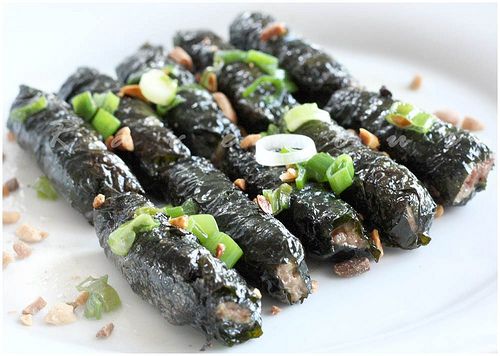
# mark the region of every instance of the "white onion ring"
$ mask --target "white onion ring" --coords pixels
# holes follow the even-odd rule
[[[277,134],[275,135],[265,136],[257,141],[256,144],[255,158],[258,163],[265,166],[282,166],[306,161],[317,153],[314,141],[307,136],[295,134]],[[278,152],[283,148],[291,148],[295,149],[294,151],[285,153]]]

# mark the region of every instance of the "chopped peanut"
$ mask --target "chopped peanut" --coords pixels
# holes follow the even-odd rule
[[[20,316],[20,320],[23,325],[28,326],[32,326],[33,322],[32,315],[30,314],[23,314]]]
[[[296,169],[294,168],[289,168],[285,171],[287,172],[282,173],[279,177],[281,181],[287,183],[294,182],[296,179],[298,175],[298,173]]]
[[[106,198],[105,197],[103,194],[99,194],[94,198],[93,203],[93,208],[96,209],[100,208],[105,201]]]
[[[278,22],[273,22],[269,24],[262,30],[262,31],[260,35],[260,40],[264,42],[266,42],[274,38],[281,37],[287,33],[286,25],[284,23]]]
[[[21,241],[18,241],[13,244],[13,248],[16,253],[18,257],[18,258],[23,259],[28,257],[31,255],[32,251],[31,247],[25,243]]]
[[[15,211],[3,211],[3,224],[12,224],[17,222],[20,218],[20,213]]]
[[[16,138],[15,134],[12,131],[8,131],[7,136],[7,140],[10,142],[15,142]]]
[[[383,257],[384,253],[383,247],[381,242],[379,233],[377,229],[374,229],[371,233],[371,237],[375,244],[376,248],[380,251],[380,255],[379,258]]]
[[[179,228],[185,229],[187,228],[189,219],[187,215],[185,215],[178,217],[169,219],[170,224]]]
[[[270,202],[262,195],[256,195],[258,196],[254,199],[259,207],[261,208],[261,210],[268,214],[272,214],[272,208]]]
[[[254,288],[253,291],[254,296],[258,299],[262,299],[262,295],[259,289],[258,288]]]
[[[134,85],[129,85],[123,86],[120,90],[118,94],[118,96],[122,97],[125,96],[133,97],[141,100],[145,102],[149,102],[144,96],[142,93],[140,88],[138,84],[132,84]]]
[[[374,150],[378,150],[379,146],[380,148],[380,143],[378,137],[373,134],[367,130],[363,128],[360,128],[359,132],[359,136],[364,145],[368,146],[370,149]]]
[[[233,123],[237,123],[237,116],[235,111],[231,104],[226,95],[220,92],[216,92],[212,94],[212,95],[218,106],[227,118]]]
[[[226,248],[224,244],[220,243],[218,243],[216,247],[215,256],[215,257],[220,258],[224,254],[225,248]]]
[[[438,204],[436,208],[435,214],[434,217],[437,218],[441,217],[444,213],[444,207],[442,205]]]
[[[72,303],[68,303],[68,304],[73,306],[74,309],[78,308],[77,307],[85,305],[90,295],[89,292],[85,291],[82,291],[76,298]]]
[[[112,148],[111,144],[114,138],[114,135],[111,135],[107,137],[104,142],[106,146],[109,151],[113,151],[113,146]]]
[[[240,143],[240,147],[244,149],[248,149],[254,146],[255,146],[256,142],[261,138],[261,135],[259,134],[252,134],[245,136],[241,141]]]
[[[312,280],[312,293],[316,293],[318,290],[319,286],[319,282],[316,280]]]
[[[193,69],[193,62],[191,57],[183,48],[179,47],[174,47],[168,56],[172,59],[177,63],[185,68],[190,71]]]
[[[36,300],[22,310],[22,314],[28,314],[35,315],[47,305],[46,301],[41,297],[38,297]]]
[[[114,137],[111,141],[110,145],[112,149],[116,149],[122,151],[130,151],[128,152],[134,151],[134,145],[130,130],[128,127],[124,127],[119,130],[116,133]]]
[[[14,261],[14,259],[10,253],[3,251],[3,269],[5,269],[8,265]]]
[[[410,89],[413,90],[417,90],[421,88],[423,79],[421,75],[417,74],[418,75],[415,75],[409,86]]]
[[[455,126],[459,124],[461,118],[459,113],[453,110],[447,109],[442,109],[444,110],[439,110],[434,113],[434,115],[442,121],[449,123]]]
[[[54,325],[62,325],[71,323],[76,321],[76,315],[74,314],[74,310],[72,306],[61,302],[52,307],[47,314],[44,319],[46,323]]]
[[[412,125],[412,122],[406,118],[402,116],[397,115],[393,117],[392,116],[392,120],[396,126],[403,128],[407,127]]]
[[[276,315],[280,313],[281,312],[281,308],[280,308],[277,306],[273,305],[271,308],[271,313],[272,315]]]
[[[212,92],[217,92],[218,88],[218,82],[216,74],[213,72],[211,72],[207,74],[206,82],[204,83],[203,84],[208,91],[214,93]]]
[[[245,179],[241,178],[238,178],[232,183],[241,190],[244,191],[246,190],[246,183]]]
[[[114,329],[114,324],[112,323],[108,323],[97,332],[96,336],[99,340],[100,339],[106,338],[110,336]]]
[[[3,188],[3,196],[6,197],[10,195],[10,193],[11,193],[19,189],[19,183],[17,179],[18,178],[12,178],[10,179],[4,183]]]
[[[23,241],[28,242],[38,242],[47,237],[47,232],[43,232],[27,224],[23,224],[16,230],[15,234]]]
[[[474,118],[469,116],[465,116],[462,123],[461,127],[466,130],[471,131],[479,131],[484,129],[484,124],[482,123],[478,120]]]

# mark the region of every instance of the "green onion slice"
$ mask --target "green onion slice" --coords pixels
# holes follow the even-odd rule
[[[81,117],[87,121],[91,121],[98,109],[98,108],[89,90],[79,94],[72,98],[71,103],[75,114]]]
[[[388,111],[385,117],[386,120],[393,125],[397,126],[399,128],[418,132],[423,134],[427,133],[432,126],[436,118],[431,114],[423,111],[413,106],[412,104],[400,102],[395,102]]]
[[[336,172],[332,169],[328,170],[326,175],[331,188],[335,194],[339,195],[353,183],[353,177],[350,172],[348,168],[342,168]],[[333,164],[332,166],[331,168],[333,168]]]
[[[273,97],[275,98],[280,96],[284,90],[284,85],[283,80],[273,76],[269,75],[264,75],[259,77],[251,84],[244,90],[242,94],[245,98],[251,95],[260,87],[264,85],[272,85],[275,89],[275,93],[271,96],[271,100]]]
[[[334,161],[332,166],[332,170],[335,172],[343,168],[347,168],[349,172],[351,177],[354,177],[354,166],[352,158],[347,154],[342,154],[338,156],[337,156]]]
[[[178,95],[177,94],[170,104],[166,105],[167,106],[162,105],[158,105],[156,106],[157,112],[160,116],[164,116],[171,110],[177,106],[185,102],[186,100],[182,97]]]
[[[224,252],[219,258],[224,262],[228,268],[232,268],[241,257],[243,254],[243,252],[236,242],[228,235],[220,231],[208,237],[204,245],[212,254],[215,254],[217,250],[219,244],[224,245]]]
[[[219,229],[215,219],[212,215],[206,214],[197,214],[189,216],[189,218],[187,230],[195,235],[203,246],[208,237],[219,231]]]
[[[278,59],[275,57],[266,53],[254,50],[250,50],[247,52],[246,63],[253,63],[258,66],[261,70],[270,75],[274,75],[278,67]]]
[[[174,80],[167,75],[164,71],[157,69],[152,69],[142,74],[139,84],[142,93],[146,99],[156,104],[165,106],[170,104],[174,99],[176,95],[178,85],[176,80]]]
[[[109,312],[118,308],[121,304],[120,297],[114,288],[108,284],[108,276],[106,275],[99,278],[88,277],[88,278],[77,286],[76,289],[81,292],[85,291],[89,293],[89,298],[86,303],[84,314],[86,318],[95,319],[100,319],[103,312]]]
[[[307,170],[307,174],[309,178],[314,180],[318,182],[324,182],[328,181],[326,174],[328,169],[335,161],[333,157],[327,153],[321,152],[316,154],[308,160],[305,164]]]
[[[98,109],[98,110],[92,121],[92,125],[105,139],[113,134],[117,131],[121,124],[120,122],[114,115],[103,109]]]
[[[277,215],[282,211],[289,208],[290,204],[290,196],[292,192],[292,187],[286,183],[283,183],[277,188],[273,190],[267,189],[262,192],[264,197],[268,200],[271,206],[272,212],[273,215]]]
[[[274,135],[263,137],[256,142],[255,151],[255,159],[259,164],[267,166],[281,166],[298,163],[306,161],[316,153],[316,147],[312,139],[304,135],[288,134],[278,134]],[[289,152],[283,153],[281,152],[283,148],[287,148]]]
[[[128,253],[134,242],[136,237],[136,233],[150,231],[159,225],[159,222],[154,219],[149,214],[143,213],[124,223],[111,233],[108,239],[108,244],[113,253],[120,256],[126,256]]]
[[[97,107],[107,111],[108,112],[112,114],[117,110],[120,102],[120,98],[116,95],[111,92],[107,92],[105,93],[94,93],[93,96],[94,101]]]
[[[290,110],[284,115],[284,119],[287,129],[291,132],[293,132],[308,121],[317,121],[330,122],[331,120],[329,113],[325,110],[319,109],[316,103],[309,103],[296,106]]]
[[[43,110],[47,107],[48,103],[46,97],[40,94],[33,98],[25,105],[18,107],[11,111],[11,115],[12,119],[20,122],[24,122],[27,118]]]
[[[297,173],[297,177],[295,180],[295,184],[297,188],[299,190],[304,188],[307,183],[307,179],[308,179],[307,175],[307,171],[304,165],[302,164],[296,164]]]
[[[39,198],[47,200],[57,200],[58,196],[58,195],[52,184],[49,179],[45,176],[40,176],[36,181],[34,185],[34,189],[35,189]]]
[[[183,210],[182,206],[178,206],[174,207],[168,207],[164,208],[165,213],[171,218],[175,218],[181,216],[186,215]]]
[[[237,50],[223,50],[221,51],[217,51],[214,56],[214,66],[217,68],[221,68],[224,64],[228,64],[236,62],[246,62],[247,55],[247,51]]]

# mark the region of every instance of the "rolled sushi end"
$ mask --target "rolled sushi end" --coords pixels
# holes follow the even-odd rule
[[[371,244],[368,238],[364,235],[361,227],[352,221],[348,221],[336,227],[331,233],[331,241],[332,247],[335,252],[333,259],[337,261],[349,258],[358,255],[364,255],[367,253],[371,253],[376,261],[380,255],[380,252],[377,253],[378,250]]]
[[[303,301],[309,294],[311,290],[311,283],[309,279],[305,280],[299,270],[299,267],[294,263],[291,262],[278,265],[276,272],[276,274],[286,293],[286,298],[290,304],[294,304]]]
[[[258,306],[257,310],[254,306],[246,306],[230,301],[222,301],[215,309],[215,315],[219,324],[226,327],[219,328],[220,335],[218,335],[218,339],[219,339],[229,346],[244,342],[250,339],[259,337],[263,334],[261,326],[261,318],[259,313],[260,309],[260,301],[258,302]],[[238,330],[238,333],[231,332],[231,333],[226,332],[228,323],[232,325],[232,330]]]
[[[476,191],[480,191],[485,189],[488,175],[492,168],[494,163],[494,158],[490,156],[490,158],[475,165],[474,167],[462,184],[458,193],[453,200],[452,205],[460,205],[464,204],[473,196]]]

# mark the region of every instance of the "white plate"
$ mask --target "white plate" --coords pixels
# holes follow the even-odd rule
[[[287,307],[277,316],[270,316],[271,300],[265,299],[263,305],[264,336],[229,350],[233,352],[342,351],[346,352],[463,351],[496,352],[496,169],[490,176],[488,188],[463,208],[447,209],[431,230],[433,241],[429,246],[408,252],[389,250],[383,260],[367,274],[348,280],[336,279],[329,265],[310,264],[313,278],[319,281],[319,292],[311,296],[303,305]],[[135,295],[100,250],[92,228],[63,201],[47,202],[38,200],[29,185],[41,174],[34,160],[13,143],[3,142],[7,157],[3,169],[4,180],[17,176],[24,188],[3,201],[5,209],[22,209],[22,220],[49,231],[47,240],[34,246],[33,255],[27,260],[15,262],[4,271],[3,314],[5,351],[128,351],[138,352],[197,351],[204,342],[203,336],[190,328],[171,326],[150,306]],[[372,90],[384,83],[399,97],[412,101],[429,110],[449,107],[481,119],[488,129],[478,134],[496,153],[496,5],[468,5],[324,4],[306,5],[274,4],[263,7],[310,39],[325,46]],[[229,22],[243,9],[259,9],[263,5],[221,4],[171,5],[167,4],[12,5],[7,9],[3,57],[4,117],[20,82],[54,91],[78,65],[90,65],[112,74],[114,66],[146,40],[170,46],[173,32],[178,29],[206,27],[226,35]],[[20,325],[18,318],[21,309],[40,294],[51,303],[72,300],[76,293],[74,286],[85,276],[109,274],[111,283],[119,292],[125,304],[120,311],[107,315],[99,322],[83,319],[69,326],[49,327],[42,322],[44,311],[37,315],[31,329]],[[109,320],[117,326],[111,338],[101,341],[95,340],[94,333]],[[421,91],[413,92],[405,89],[415,73],[422,74],[424,81]],[[14,226],[5,226],[3,248],[11,250]],[[216,344],[212,350],[229,351]]]

